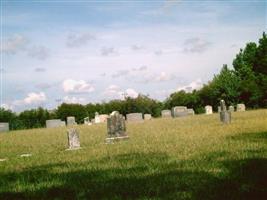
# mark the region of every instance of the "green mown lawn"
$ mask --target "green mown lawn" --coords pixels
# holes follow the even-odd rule
[[[127,123],[127,129],[130,139],[113,144],[105,144],[106,130],[106,124],[90,126],[82,125],[76,127],[79,129],[82,149],[74,151],[65,151],[67,144],[66,128],[44,129],[37,129],[11,132],[0,134],[0,159],[7,159],[0,162],[0,199],[149,199],[263,199],[267,199],[267,110],[259,110],[234,113],[231,125],[221,125],[218,114],[208,115],[199,115],[188,117],[172,119],[155,119],[141,123]],[[29,157],[20,157],[21,154],[33,154]]]

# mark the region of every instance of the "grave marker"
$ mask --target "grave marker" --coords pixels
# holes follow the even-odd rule
[[[176,106],[172,108],[172,115],[175,119],[175,117],[180,117],[187,116],[188,114],[187,107],[183,106]]]
[[[106,143],[112,143],[115,141],[117,141],[123,139],[127,139],[129,138],[126,132],[126,126],[124,117],[117,111],[113,111],[109,117],[107,119],[107,133]]]
[[[0,122],[0,132],[5,132],[9,131],[9,123],[5,122]]]
[[[244,111],[246,110],[245,104],[237,104],[236,109],[237,112]]]
[[[131,113],[126,115],[127,122],[143,122],[143,117],[142,113]]]
[[[167,118],[172,117],[171,112],[171,110],[162,110],[161,113],[162,118]]]
[[[208,115],[213,113],[212,106],[208,105],[207,105],[205,107],[205,114],[207,114]]]
[[[226,124],[231,123],[231,112],[226,110],[226,107],[225,102],[226,101],[222,100],[220,102],[220,110],[221,108],[220,115],[220,121]]]
[[[78,149],[80,148],[80,144],[79,133],[77,129],[75,128],[71,128],[67,130],[68,144],[68,148],[69,146],[68,150],[73,150]]]

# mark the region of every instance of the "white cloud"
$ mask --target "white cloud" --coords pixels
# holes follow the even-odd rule
[[[3,46],[2,47],[1,52],[8,54],[15,54],[21,50],[23,50],[26,46],[28,42],[28,41],[24,36],[17,34],[14,35],[3,42]]]
[[[30,92],[32,93],[28,93],[26,97],[24,99],[20,100],[16,100],[12,102],[12,106],[15,105],[13,106],[29,105],[38,105],[43,103],[47,100],[46,96],[44,92],[34,93],[36,92]]]
[[[85,98],[72,97],[66,96],[63,98],[63,102],[67,103],[80,104],[85,104],[86,103]]]
[[[94,91],[95,90],[93,86],[85,81],[84,80],[80,80],[66,79],[68,80],[64,80],[62,85],[63,87],[64,92],[69,93],[89,93]]]
[[[173,80],[175,77],[175,75],[166,73],[167,72],[161,72],[159,75],[155,76],[154,81],[158,82],[167,81]]]
[[[110,99],[124,99],[126,97],[137,98],[138,96],[138,91],[137,93],[134,89],[130,88],[126,89],[127,90],[122,90],[119,86],[115,85],[111,85],[107,87],[103,94]]]
[[[191,92],[191,91],[200,89],[203,85],[203,83],[201,79],[197,79],[197,80],[191,82],[190,84],[178,87],[177,90],[178,91],[179,91],[183,90],[187,92]]]
[[[136,98],[138,97],[138,92],[131,88],[127,88],[129,89],[126,89],[124,93],[127,97]]]
[[[33,93],[29,93],[26,98],[24,98],[23,102],[26,104],[36,104],[41,103],[45,101],[46,101],[46,97],[45,93],[41,92],[40,93],[36,93],[32,92]]]

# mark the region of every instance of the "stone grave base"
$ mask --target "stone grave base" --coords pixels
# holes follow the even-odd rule
[[[120,136],[116,137],[110,137],[105,139],[105,143],[108,144],[109,144],[123,140],[125,140],[129,139],[129,136]]]
[[[69,151],[82,149],[82,147],[74,147],[76,148],[71,148],[65,149],[65,151]]]

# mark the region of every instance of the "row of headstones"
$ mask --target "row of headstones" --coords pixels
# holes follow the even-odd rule
[[[126,132],[126,127],[125,120],[124,116],[119,113],[118,111],[115,111],[111,113],[111,114],[107,119],[107,133],[106,143],[112,143],[119,140],[123,139],[127,139],[129,138]],[[72,128],[68,130],[69,149],[75,149],[80,148],[79,135],[77,131],[77,130]],[[223,123],[227,123],[225,124],[231,123],[231,110],[227,110],[226,108],[225,101],[221,99],[220,103],[220,107],[219,111],[220,115],[220,121]],[[188,115],[187,107],[183,107],[179,106],[181,107],[174,107],[172,110],[174,117],[178,116],[183,116]],[[138,120],[142,117],[142,115],[135,113],[128,114],[129,119]],[[162,116],[164,117],[168,117],[172,114],[168,111],[164,111]],[[244,111],[245,109],[243,104],[241,110]],[[191,114],[191,112],[189,109],[189,113]]]
[[[181,117],[193,115],[195,114],[194,110],[192,108],[188,108],[185,106],[176,106],[174,107],[170,110],[163,110],[161,111],[161,115],[163,118],[174,117],[172,118]]]

